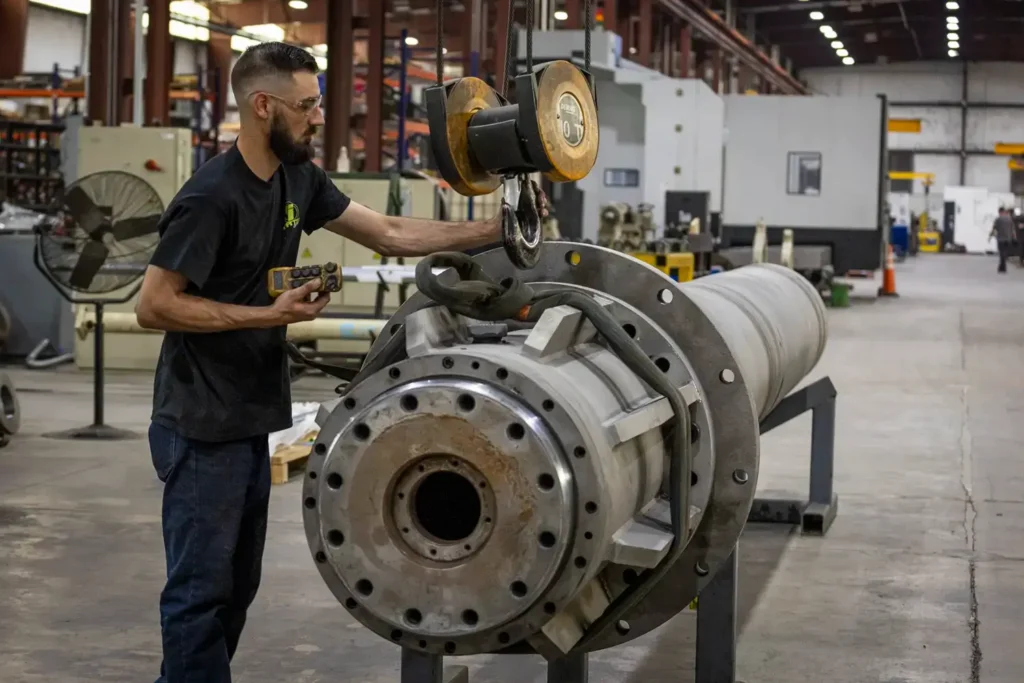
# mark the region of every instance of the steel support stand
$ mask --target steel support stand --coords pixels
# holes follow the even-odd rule
[[[695,670],[695,683],[736,683],[738,550],[738,544],[698,597]]]
[[[812,426],[809,483],[809,494],[807,500],[769,499],[755,498],[747,522],[775,523],[800,525],[804,533],[820,535],[827,533],[838,511],[838,497],[833,490],[836,390],[829,377],[825,377],[788,396],[761,422],[760,433],[764,434],[810,410],[812,414]]]
[[[468,667],[463,666],[454,666],[445,668],[442,655],[423,653],[403,648],[401,662],[401,676],[400,683],[469,683]],[[586,653],[571,655],[548,664],[547,683],[588,683],[589,670],[588,657]]]

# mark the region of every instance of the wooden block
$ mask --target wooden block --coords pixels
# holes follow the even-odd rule
[[[301,470],[305,465],[311,451],[311,443],[298,445],[279,447],[271,457],[271,478],[272,484],[282,484],[287,482],[292,474]]]

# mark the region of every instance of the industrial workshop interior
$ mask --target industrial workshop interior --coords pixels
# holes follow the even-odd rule
[[[0,0],[0,683],[680,683],[1022,683],[1024,675],[1024,148],[1024,1],[1004,0]]]

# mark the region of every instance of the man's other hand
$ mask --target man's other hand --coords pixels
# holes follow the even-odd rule
[[[330,300],[330,292],[319,292],[315,299],[310,300],[310,296],[318,291],[321,283],[317,280],[313,280],[298,288],[287,291],[277,297],[272,307],[276,314],[280,317],[282,324],[288,324],[314,320]]]

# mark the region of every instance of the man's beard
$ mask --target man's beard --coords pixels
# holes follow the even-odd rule
[[[280,117],[275,115],[272,120],[269,135],[269,145],[271,150],[284,165],[298,165],[312,160],[316,154],[311,142],[298,141],[294,140],[286,126]],[[310,136],[315,133],[315,128],[311,127],[307,132]]]

